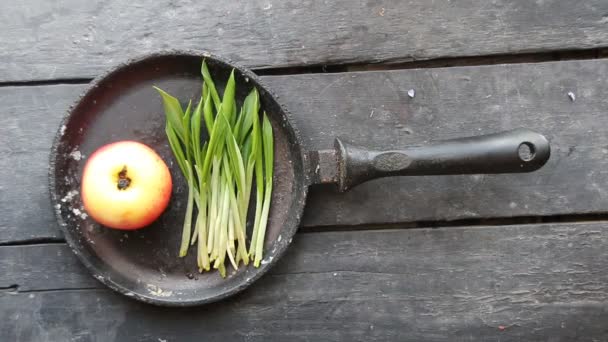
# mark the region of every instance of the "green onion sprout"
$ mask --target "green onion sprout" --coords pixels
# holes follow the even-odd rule
[[[241,263],[247,266],[252,259],[255,267],[259,267],[263,258],[263,251],[272,195],[274,152],[273,130],[266,112],[260,113],[259,93],[254,87],[243,101],[243,105],[238,109],[235,97],[237,87],[233,69],[228,78],[223,94],[219,93],[206,63],[203,61],[201,69],[202,79],[201,97],[193,110],[191,100],[184,111],[178,99],[159,88],[155,87],[161,97],[166,118],[165,131],[172,153],[188,185],[188,192],[179,253],[180,258],[186,256],[190,247],[196,245],[197,263],[200,272],[217,269],[222,277],[226,276],[226,262],[236,271]],[[249,246],[247,237],[248,216],[250,205],[256,206],[250,224],[253,226]],[[203,143],[202,136],[205,130],[209,139]],[[255,182],[256,195],[251,197]]]

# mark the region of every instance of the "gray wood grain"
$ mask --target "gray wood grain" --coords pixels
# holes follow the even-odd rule
[[[261,0],[242,2],[214,1],[90,1],[68,0],[53,2],[37,0],[3,1],[0,7],[0,81],[9,81],[93,77],[109,66],[131,56],[161,49],[203,49],[217,53],[254,68],[346,63],[391,63],[438,58],[608,47],[608,2],[600,0],[589,0],[579,6],[568,0],[532,1],[524,0],[501,0],[490,2],[483,0],[466,0],[457,2],[416,0],[410,1],[389,0],[381,2],[340,0],[336,1],[287,1]]]
[[[384,178],[364,184],[346,193],[339,193],[332,188],[315,189],[311,192],[303,221],[305,226],[348,225],[497,217],[538,216],[590,213],[605,213],[608,208],[607,168],[608,154],[608,98],[608,62],[599,60],[532,64],[416,70],[389,72],[299,76],[296,83],[289,77],[271,78],[272,86],[296,114],[296,121],[309,148],[329,148],[335,135],[352,144],[377,148],[401,147],[437,140],[495,132],[526,126],[547,136],[551,144],[551,158],[541,170],[530,174]],[[414,99],[406,95],[411,88],[415,91]],[[576,96],[574,102],[568,95],[569,91]]]
[[[441,341],[602,341],[607,339],[608,299],[608,233],[605,222],[580,224],[562,224],[318,233],[298,234],[291,249],[272,272],[237,297],[216,304],[185,310],[158,308],[138,303],[104,289],[80,289],[100,286],[90,279],[64,244],[0,247],[0,288],[18,284],[17,291],[9,289],[0,292],[0,340],[7,341],[156,341],[235,340],[356,341],[382,340]]]
[[[596,60],[530,64],[400,71],[268,77],[264,79],[294,115],[294,123],[301,131],[306,149],[330,148],[336,135],[351,143],[377,148],[398,147],[428,141],[494,132],[525,126],[547,135],[552,145],[552,158],[542,170],[529,174],[478,176],[405,177],[376,180],[341,194],[330,187],[315,188],[311,192],[302,226],[355,225],[504,217],[605,213],[608,206],[608,100],[605,95],[608,91],[608,61]],[[0,101],[3,105],[2,116],[6,124],[0,127],[0,242],[59,236],[48,198],[46,171],[49,147],[61,116],[84,86],[80,85],[56,85],[33,87],[0,87]],[[416,89],[415,98],[407,96],[408,89]],[[569,99],[568,92],[576,94],[576,101]]]
[[[61,118],[82,90],[83,86],[65,86],[9,87],[0,88],[0,99],[3,103],[0,115],[2,122],[0,132],[0,242],[47,238],[56,238],[61,236],[51,207],[48,186],[48,169],[49,153],[53,138],[58,129]]]

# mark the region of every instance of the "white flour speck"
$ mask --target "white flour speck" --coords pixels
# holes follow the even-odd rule
[[[270,263],[273,259],[272,255],[271,257],[270,257],[267,259],[261,261],[261,264],[266,264]]]
[[[64,202],[70,201],[79,193],[78,190],[70,190],[61,200],[61,202],[66,203]]]
[[[414,98],[415,96],[415,90],[413,89],[409,89],[407,93],[410,98]]]
[[[60,135],[63,136],[65,132],[67,127],[64,125],[62,125],[60,129]]]
[[[161,297],[167,297],[172,295],[172,291],[163,291],[161,288],[154,285],[148,284],[147,287],[148,292],[153,295]]]
[[[571,91],[567,93],[568,96],[573,103],[576,99],[576,95],[572,92]]]
[[[85,157],[84,156],[80,151],[76,150],[75,150],[70,153],[70,157],[77,161],[81,161],[80,160]]]
[[[282,236],[280,234],[277,239],[277,242],[280,242],[282,240]]]

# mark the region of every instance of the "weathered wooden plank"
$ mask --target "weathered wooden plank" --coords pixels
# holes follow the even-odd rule
[[[65,85],[63,86],[14,87],[0,88],[0,98],[4,103],[1,111],[2,125],[0,129],[0,242],[18,241],[22,240],[61,237],[51,206],[48,188],[48,165],[50,148],[53,138],[59,127],[59,122],[69,106],[74,102],[77,96],[82,91],[83,86]]]
[[[90,276],[90,275],[65,243],[56,243],[52,244],[38,244],[19,246],[0,246],[0,288],[10,289],[27,292],[31,291],[65,289],[100,288],[105,286]]]
[[[567,0],[531,1],[525,0],[466,0],[457,2],[416,0],[412,1],[389,0],[381,2],[340,0],[332,1],[291,1],[257,0],[244,3],[208,1],[176,1],[166,0],[149,2],[112,0],[108,1],[90,1],[68,0],[57,2],[25,0],[21,1],[3,1],[0,8],[0,81],[93,77],[107,67],[131,56],[161,49],[206,49],[255,68],[345,63],[391,63],[447,57],[470,56],[608,47],[608,34],[606,30],[608,2],[600,0],[589,0],[577,7]]]
[[[470,318],[467,310],[476,310],[477,308],[455,303],[460,308],[456,312],[445,315],[427,312],[417,304],[417,299],[386,299],[369,303],[355,300],[328,299],[316,302],[288,300],[285,292],[271,286],[285,297],[270,294],[263,299],[274,302],[253,303],[244,307],[240,304],[214,305],[194,310],[173,310],[147,307],[119,298],[105,290],[66,291],[0,296],[2,324],[1,338],[18,342],[41,341],[113,341],[117,342],[146,341],[290,341],[486,341],[494,342],[537,341],[605,341],[608,335],[605,331],[605,323],[608,318],[605,305],[597,303],[580,302],[569,306],[556,303],[541,304],[530,307],[526,304],[516,304],[517,309],[508,312],[492,313],[481,309],[475,318]],[[502,325],[508,316],[518,317],[512,325]],[[439,298],[425,298],[429,301]]]
[[[147,306],[102,289],[80,290],[76,288],[94,286],[65,246],[60,244],[33,246],[0,247],[0,288],[19,284],[18,292],[5,291],[0,294],[0,339],[8,341],[51,341],[77,339],[100,341],[166,340],[170,341],[223,340],[367,341],[371,340],[478,341],[602,341],[607,339],[608,299],[608,233],[605,222],[594,223],[344,232],[298,234],[289,252],[273,271],[245,292],[232,299],[199,308],[179,310]]]
[[[344,194],[337,193],[333,188],[316,188],[311,192],[303,226],[350,225],[525,216],[539,216],[590,213],[605,213],[608,206],[608,115],[608,99],[604,96],[608,91],[608,61],[594,60],[516,65],[315,75],[263,78],[294,115],[294,123],[302,133],[304,145],[310,149],[331,148],[335,135],[355,144],[377,147],[402,146],[433,140],[492,132],[519,127],[529,127],[547,135],[552,145],[552,157],[543,170],[530,174],[513,175],[387,178],[359,186]],[[47,153],[60,116],[84,86],[76,85],[0,88],[0,99],[6,124],[0,128],[0,185],[0,241],[12,241],[34,237],[55,237],[59,234],[53,222],[46,186]],[[417,91],[413,99],[407,95],[409,88]],[[576,101],[569,99],[568,91],[576,95]]]
[[[303,224],[307,226],[368,224],[498,217],[535,216],[590,213],[605,213],[608,206],[607,178],[608,136],[608,115],[607,84],[608,64],[604,60],[399,71],[395,72],[359,73],[324,75],[300,75],[295,83],[293,77],[280,77],[268,79],[295,115],[297,125],[302,131],[308,148],[330,148],[335,135],[353,144],[378,148],[396,147],[436,140],[498,131],[520,127],[527,127],[545,134],[551,142],[552,155],[547,165],[539,171],[530,174],[435,177],[404,177],[371,181],[342,194],[328,187],[314,189],[310,194]],[[413,99],[406,94],[410,89],[416,91]],[[571,91],[574,101],[568,96]]]

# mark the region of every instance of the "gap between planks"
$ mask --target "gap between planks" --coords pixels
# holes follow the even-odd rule
[[[578,214],[558,215],[536,216],[523,216],[496,218],[468,219],[450,220],[438,220],[405,222],[401,223],[352,225],[338,225],[318,226],[300,227],[298,232],[303,233],[310,233],[336,231],[366,231],[371,230],[375,231],[382,230],[411,229],[426,229],[431,228],[436,229],[445,228],[468,227],[473,228],[477,226],[487,228],[503,226],[524,225],[531,225],[557,223],[597,223],[608,222],[608,213],[599,213],[597,214]]]
[[[103,291],[110,290],[105,288],[95,287],[82,287],[68,288],[46,289],[24,290],[20,290],[18,284],[14,284],[4,287],[0,287],[0,297],[3,293],[10,294],[16,294],[39,293],[47,293],[67,291],[91,291],[89,290],[98,291]]]
[[[426,69],[467,66],[478,66],[502,64],[511,64],[538,63],[575,60],[588,60],[608,58],[608,49],[595,48],[597,49],[569,50],[559,50],[536,53],[502,54],[480,56],[454,57],[393,63],[389,61],[376,64],[323,64],[287,67],[272,67],[252,70],[259,76],[279,76],[307,74],[339,73],[365,71],[382,71],[416,69]],[[20,87],[54,85],[73,84],[86,84],[92,81],[92,78],[67,78],[65,79],[39,80],[32,80],[0,82],[0,87]]]
[[[36,238],[26,239],[15,241],[0,242],[0,247],[15,246],[39,245],[48,244],[63,244],[67,241],[63,238],[56,237],[58,238]]]
[[[358,231],[375,231],[388,230],[411,229],[424,229],[459,228],[466,227],[473,228],[477,227],[486,228],[520,225],[532,225],[558,223],[600,223],[604,222],[608,223],[608,213],[604,214],[577,214],[561,215],[539,216],[528,216],[497,218],[471,219],[451,220],[421,221],[385,224],[341,225],[313,226],[299,228],[298,233],[303,234],[329,232]],[[0,243],[0,247],[20,246],[54,244],[62,244],[66,243],[65,238],[34,238]]]

